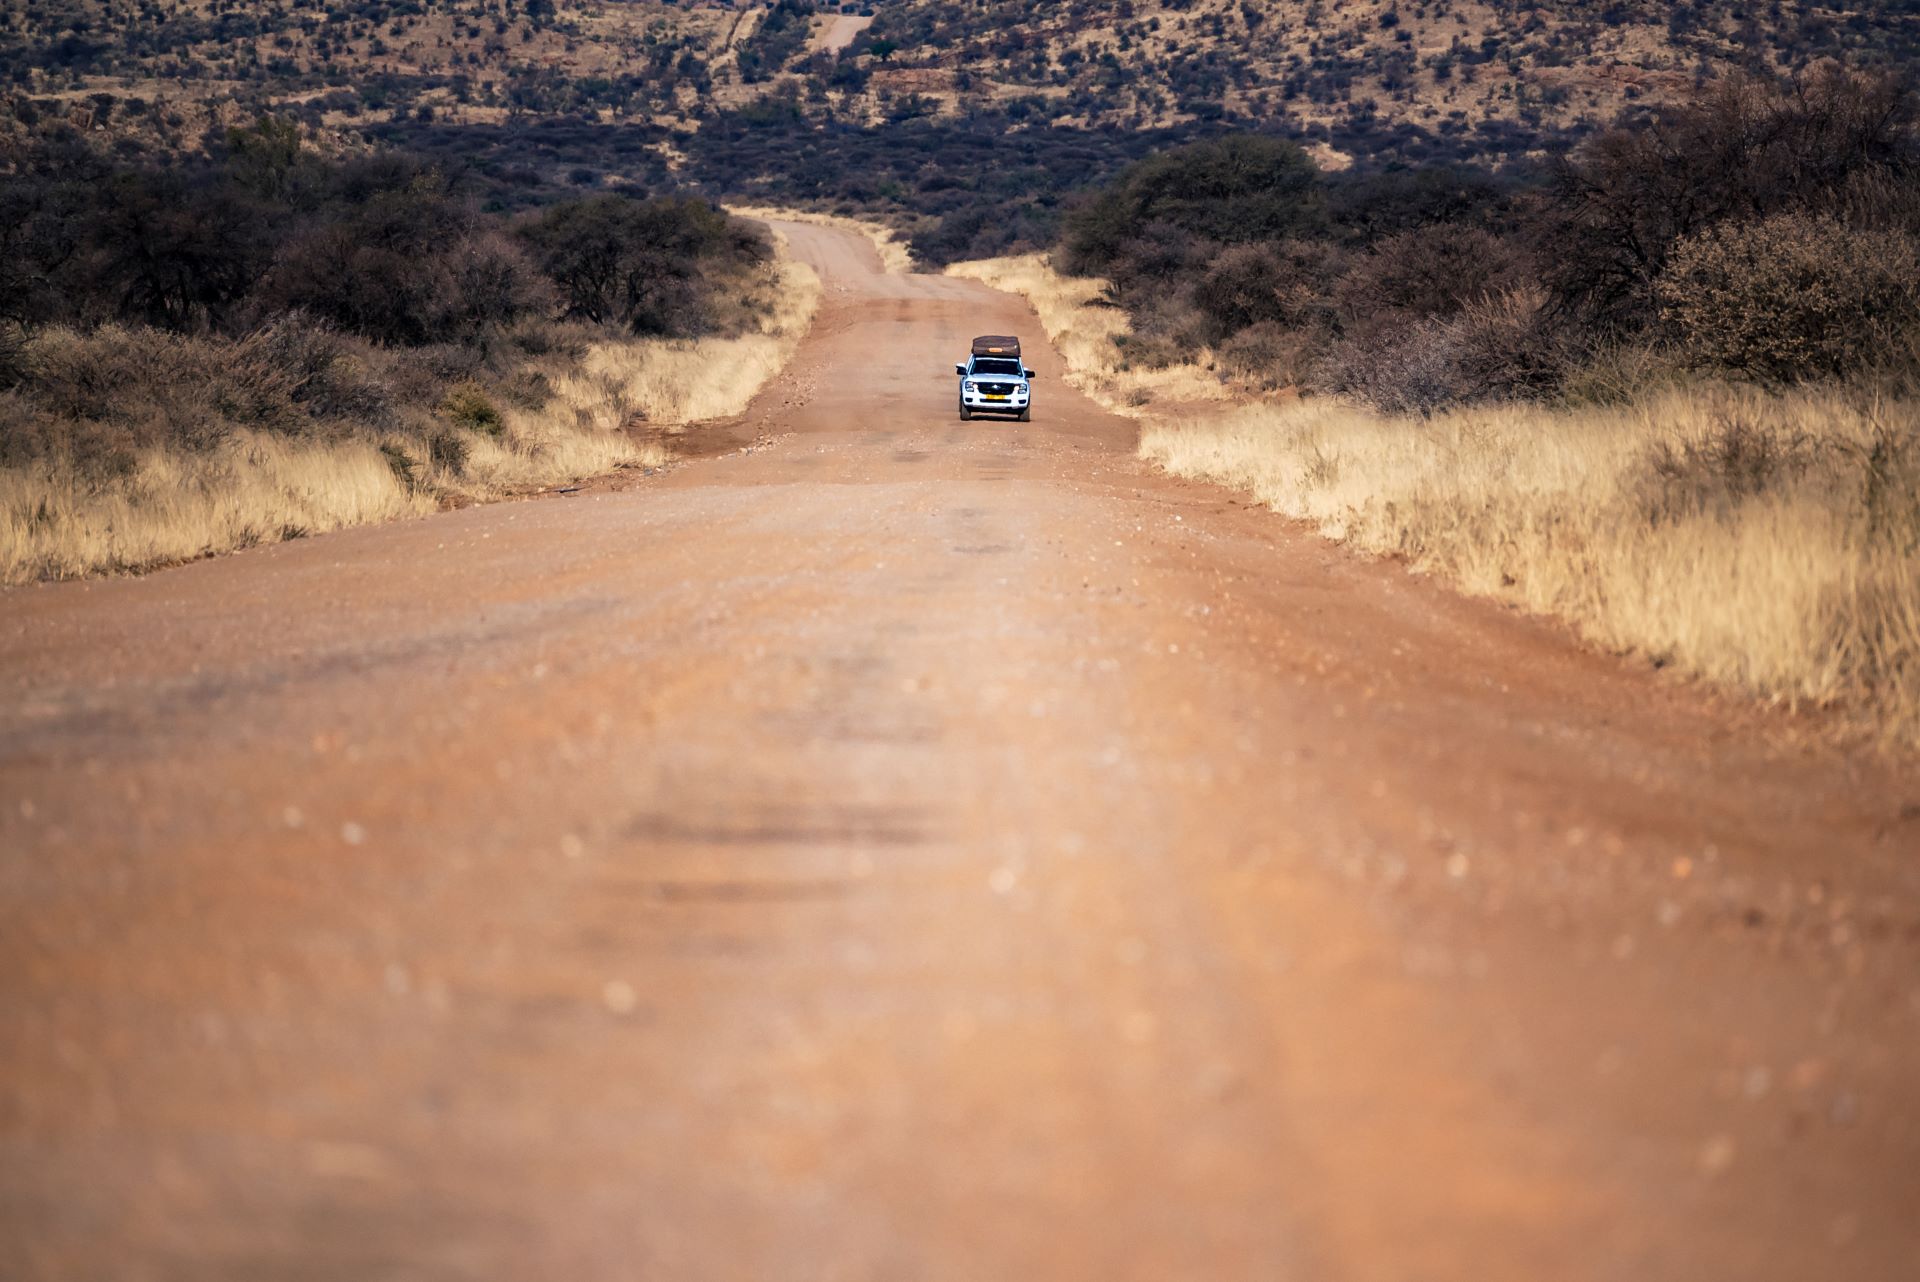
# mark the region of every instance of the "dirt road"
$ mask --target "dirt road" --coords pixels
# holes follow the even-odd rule
[[[1155,477],[1130,456],[1131,430],[1071,393],[1043,347],[1035,423],[956,422],[951,365],[975,331],[1039,332],[1022,304],[967,282],[884,276],[857,238],[796,226],[791,236],[830,283],[821,319],[791,371],[740,420],[701,437],[720,454],[614,487],[326,537],[135,578],[0,593],[0,1277],[141,1279],[1281,1279],[1384,1282],[1914,1278],[1920,1256],[1920,779],[1572,644],[1558,631],[1339,552],[1222,491]]]

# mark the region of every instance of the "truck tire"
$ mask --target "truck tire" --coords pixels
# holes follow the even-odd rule
[[[1031,407],[1021,409],[1018,415],[1018,421],[1025,423],[1031,421]]]
[[[972,412],[963,401],[959,403],[959,418],[963,421],[970,421],[972,417]]]

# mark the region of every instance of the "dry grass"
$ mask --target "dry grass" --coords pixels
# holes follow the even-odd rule
[[[956,263],[947,269],[947,275],[974,280],[1026,298],[1068,367],[1068,382],[1114,412],[1143,418],[1152,404],[1223,403],[1233,395],[1205,365],[1185,364],[1156,369],[1124,366],[1115,338],[1129,333],[1128,313],[1103,301],[1107,285],[1099,280],[1064,276],[1053,269],[1043,254]]]
[[[811,324],[823,290],[814,269],[786,257],[782,242],[782,259],[767,311],[756,332],[733,338],[712,338],[675,342],[632,343],[594,349],[585,363],[587,377],[601,379],[620,389],[621,396],[652,424],[679,425],[737,415],[786,364]]]
[[[77,480],[70,471],[42,462],[24,468],[0,470],[0,583],[139,568],[433,510],[435,502],[426,492],[399,484],[386,456],[373,444],[309,445],[258,435],[233,441],[217,451],[198,455],[152,449],[142,455],[133,473],[110,487],[95,489]]]
[[[669,458],[660,445],[638,445],[627,430],[636,417],[673,426],[737,413],[784,364],[808,326],[821,291],[811,268],[783,260],[773,280],[772,306],[757,332],[729,339],[595,343],[581,359],[549,358],[534,364],[552,391],[538,410],[499,405],[492,431],[436,424],[431,433],[355,429],[344,439],[313,442],[265,432],[239,432],[205,450],[159,445],[138,450],[128,471],[103,476],[58,456],[0,469],[0,584],[143,569],[260,544],[434,511],[449,502],[484,501],[575,481],[625,466],[659,465]]]
[[[145,569],[266,543],[431,512],[451,501],[483,501],[591,476],[623,466],[665,462],[664,451],[638,448],[623,431],[616,388],[582,384],[564,388],[540,412],[506,411],[499,435],[448,428],[436,438],[455,452],[424,447],[417,436],[376,432],[337,441],[302,441],[262,432],[239,433],[203,451],[156,445],[139,451],[130,472],[101,478],[56,457],[0,470],[0,584]]]
[[[915,271],[908,245],[897,237],[893,230],[880,223],[832,214],[775,207],[728,205],[728,212],[742,218],[786,221],[837,228],[861,234],[872,242],[886,272],[908,274]]]
[[[1396,554],[1465,588],[1569,620],[1594,640],[1784,704],[1839,706],[1898,741],[1920,745],[1920,405],[1879,403],[1837,389],[1776,395],[1704,384],[1660,393],[1628,407],[1551,411],[1530,407],[1474,409],[1420,421],[1384,418],[1327,401],[1261,404],[1206,418],[1156,424],[1143,431],[1141,454],[1175,473],[1249,489],[1273,509],[1314,523],[1324,534],[1372,552]]]

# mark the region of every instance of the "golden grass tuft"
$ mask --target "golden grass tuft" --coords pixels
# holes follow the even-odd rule
[[[946,275],[978,281],[1028,299],[1048,336],[1067,364],[1069,383],[1113,412],[1143,418],[1157,405],[1226,402],[1233,395],[1217,376],[1200,364],[1185,364],[1156,369],[1126,366],[1115,339],[1129,333],[1127,312],[1104,302],[1106,282],[1062,275],[1053,269],[1044,254],[1031,254],[951,264]]]
[[[1563,618],[1602,645],[1641,653],[1712,681],[1782,703],[1833,706],[1909,745],[1920,744],[1920,406],[1874,402],[1834,389],[1775,394],[1716,384],[1666,390],[1626,407],[1556,410],[1520,406],[1463,410],[1422,421],[1392,419],[1320,400],[1249,405],[1224,414],[1152,424],[1142,431],[1141,454],[1172,472],[1250,490],[1262,502],[1367,552],[1396,554],[1471,591]]]

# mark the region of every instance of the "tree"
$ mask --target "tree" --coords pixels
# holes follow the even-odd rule
[[[1595,139],[1557,171],[1540,256],[1563,306],[1584,311],[1600,323],[1631,329],[1649,324],[1657,313],[1653,289],[1675,244],[1723,221],[1756,219],[1788,209],[1816,207],[1864,175],[1889,175],[1906,184],[1920,177],[1920,155],[1913,136],[1914,98],[1902,82],[1891,76],[1857,74],[1826,65],[1781,88],[1744,75],[1727,79],[1693,102],[1664,111],[1644,127],[1615,129]]]
[[[708,302],[714,285],[748,266],[764,262],[771,252],[761,236],[703,201],[691,198],[643,200],[617,194],[605,194],[552,206],[520,232],[544,272],[558,286],[563,315],[592,322],[617,324],[641,335],[683,336],[703,331],[710,320]]]
[[[1246,134],[1192,144],[1156,155],[1128,167],[1115,182],[1069,217],[1064,244],[1068,270],[1083,274],[1102,274],[1124,254],[1127,245],[1155,224],[1163,224],[1191,237],[1227,244],[1281,239],[1318,232],[1326,223],[1324,195],[1317,167],[1301,148],[1291,142],[1263,135]]]

